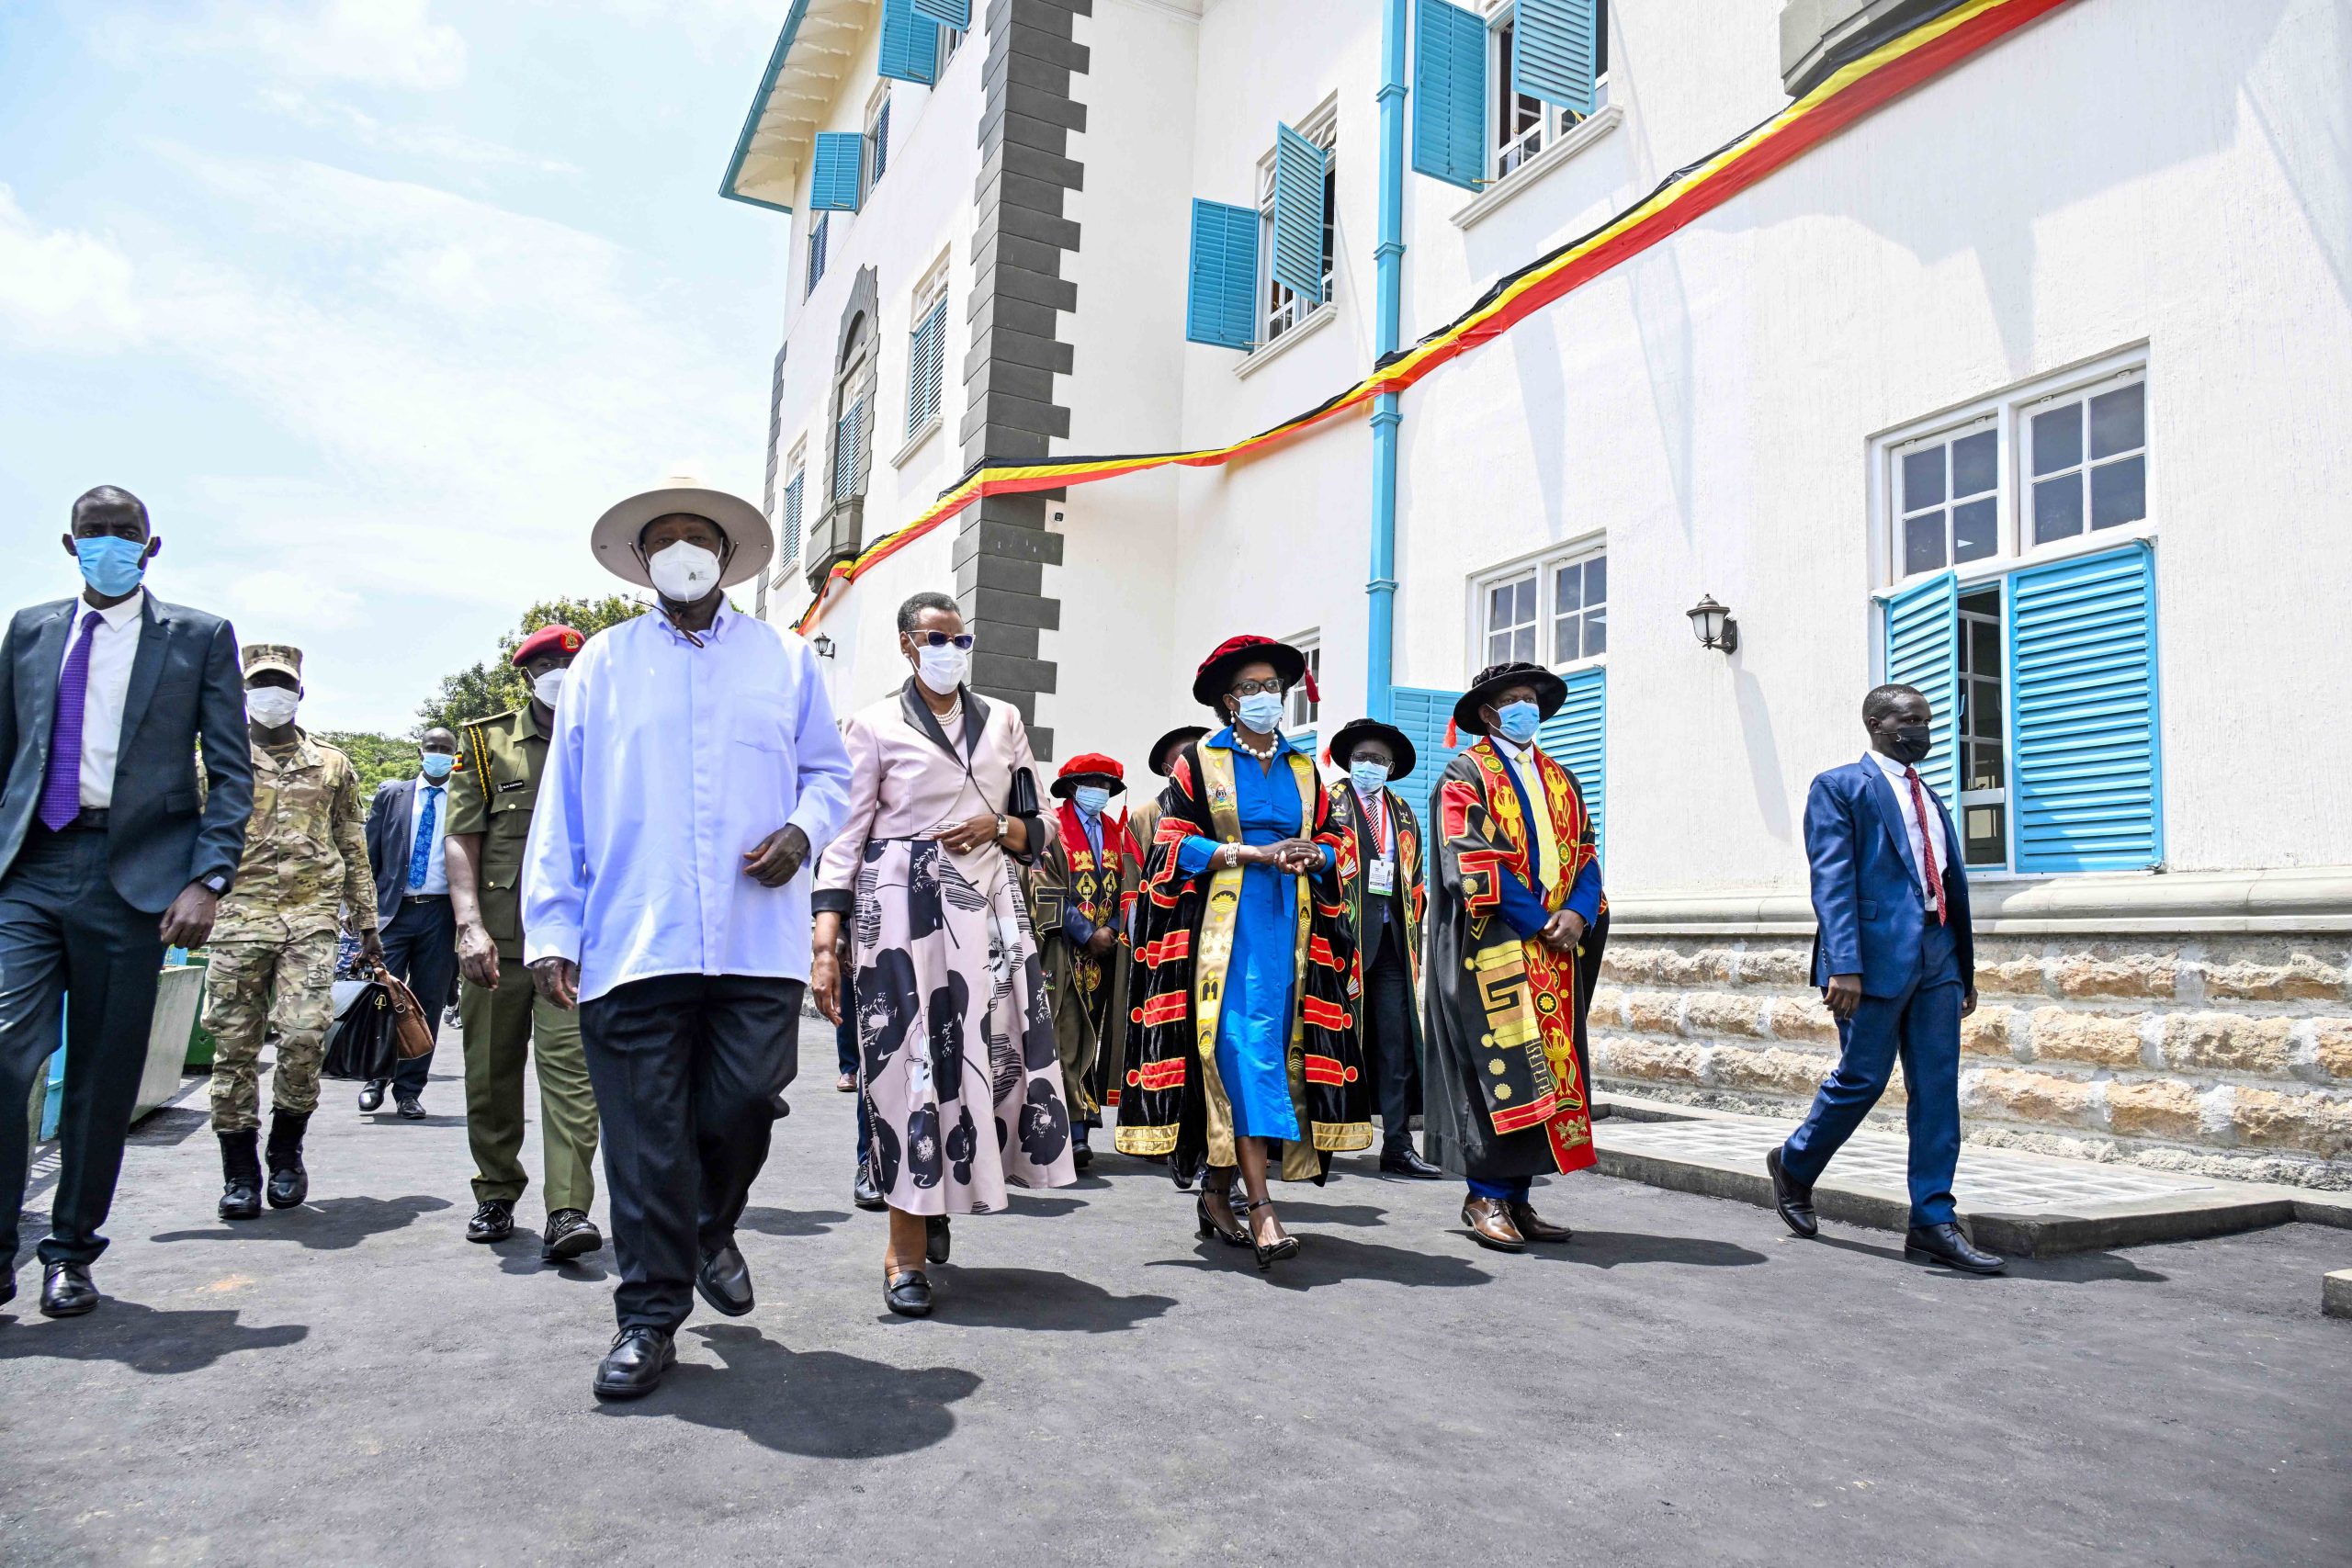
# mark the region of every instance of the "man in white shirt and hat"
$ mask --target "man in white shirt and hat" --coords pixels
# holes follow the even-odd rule
[[[850,767],[813,654],[799,637],[731,608],[723,590],[759,576],[774,550],[768,522],[750,502],[682,477],[613,506],[594,527],[595,557],[622,580],[656,590],[658,609],[595,634],[575,656],[556,716],[524,868],[526,954],[536,986],[556,1006],[579,1009],[583,1048],[599,1110],[614,1240],[622,1276],[615,1295],[619,1329],[594,1380],[599,1398],[633,1398],[652,1391],[674,1359],[673,1337],[695,1294],[729,1316],[751,1312],[754,1293],[734,1232],[797,1067],[797,1026],[810,960],[810,879],[800,874],[833,837],[846,811]]]

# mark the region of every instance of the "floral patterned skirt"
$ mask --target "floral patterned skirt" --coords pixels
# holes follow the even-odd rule
[[[1056,1039],[1034,931],[1009,861],[989,890],[975,886],[934,840],[878,839],[867,842],[857,881],[852,960],[860,1054],[859,1091],[865,1100],[873,1177],[892,1208],[921,1214],[989,1213],[1007,1207],[1007,1186],[1066,1186],[1076,1180]]]

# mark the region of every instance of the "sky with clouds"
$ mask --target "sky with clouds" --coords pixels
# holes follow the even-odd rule
[[[306,725],[405,731],[439,675],[481,658],[535,598],[616,587],[588,556],[587,527],[607,503],[681,470],[760,501],[769,365],[782,333],[785,217],[714,195],[786,9],[781,0],[0,0],[0,557],[13,563],[0,610],[78,591],[78,575],[58,544],[73,497],[96,483],[122,484],[147,501],[164,547],[147,581],[159,596],[230,615],[243,640],[293,641],[306,649]]]

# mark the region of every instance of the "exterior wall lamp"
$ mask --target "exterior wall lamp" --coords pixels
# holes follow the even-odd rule
[[[833,658],[836,645],[829,636],[820,633],[810,642],[811,650],[820,659],[830,660]]]
[[[1737,626],[1726,606],[1718,603],[1710,595],[1703,595],[1700,603],[1687,613],[1701,646],[1707,649],[1717,649],[1728,656],[1736,650],[1739,641]]]

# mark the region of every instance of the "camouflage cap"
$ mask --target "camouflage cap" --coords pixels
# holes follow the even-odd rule
[[[243,676],[248,679],[261,671],[275,670],[288,674],[299,683],[301,679],[301,650],[290,645],[269,643],[247,644],[242,650]]]

